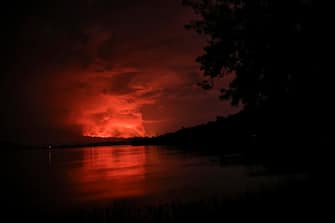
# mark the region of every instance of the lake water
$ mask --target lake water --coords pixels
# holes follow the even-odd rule
[[[19,151],[7,153],[2,158],[5,165],[5,183],[8,187],[3,193],[4,197],[8,199],[8,205],[18,205],[37,208],[51,208],[90,207],[103,206],[115,201],[127,199],[145,202],[166,202],[172,200],[193,200],[206,199],[212,197],[223,196],[231,198],[242,195],[247,192],[260,190],[268,185],[272,185],[282,180],[280,176],[252,176],[250,172],[252,167],[236,163],[232,164],[216,156],[201,155],[194,153],[187,153],[171,148],[152,146],[109,146],[106,147],[47,150]]]

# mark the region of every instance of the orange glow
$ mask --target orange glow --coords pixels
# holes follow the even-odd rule
[[[178,83],[180,80],[175,74],[167,72],[158,79],[150,75],[150,71],[144,75],[136,70],[131,68],[127,69],[122,69],[118,71],[106,72],[99,74],[94,73],[94,77],[89,72],[82,75],[82,83],[86,83],[85,88],[79,88],[77,99],[81,99],[74,103],[74,107],[72,116],[69,121],[71,123],[75,122],[81,127],[83,136],[107,138],[112,137],[142,137],[150,134],[145,131],[142,108],[147,105],[153,105],[157,103],[158,99],[161,95],[161,89],[163,89],[171,83]],[[131,77],[133,80],[126,80]]]
[[[69,123],[75,123],[81,127],[82,132],[82,136],[107,138],[112,137],[122,137],[126,138],[131,137],[142,137],[146,135],[146,132],[143,125],[144,121],[140,109],[142,105],[152,103],[152,100],[148,99],[141,99],[137,94],[141,91],[136,89],[135,93],[129,94],[114,94],[111,92],[106,93],[102,89],[108,89],[110,83],[105,80],[106,76],[109,78],[119,75],[114,73],[110,73],[108,74],[104,74],[93,80],[95,81],[90,81],[90,76],[86,75],[84,82],[90,83],[86,89],[79,89],[76,98],[80,99],[72,104],[73,108],[72,113],[69,118]]]
[[[87,119],[85,126],[83,126],[83,136],[107,138],[110,137],[130,137],[139,136],[144,137],[145,133],[142,123],[142,116],[139,112],[134,114],[132,114],[132,118],[123,118],[118,119],[107,116],[103,117],[102,123],[98,124]]]
[[[18,41],[10,65],[0,89],[6,105],[2,122],[6,128],[2,128],[4,141],[20,141],[24,144],[78,144],[97,140],[87,137],[100,137],[104,138],[119,137],[155,136],[178,130],[182,127],[193,126],[213,120],[219,115],[227,115],[234,112],[228,102],[220,102],[217,89],[204,92],[197,84],[203,77],[195,58],[203,53],[202,46],[206,43],[206,39],[184,29],[182,24],[187,24],[194,16],[193,11],[174,1],[168,3],[168,7],[159,7],[159,10],[152,10],[152,4],[146,4],[123,11],[125,5],[117,3],[108,4],[112,10],[106,10],[106,4],[95,3],[88,1],[89,5],[71,10],[67,9],[58,14],[62,17],[69,12],[76,12],[75,18],[80,18],[92,4],[95,12],[89,14],[90,19],[75,19],[72,32],[67,32],[68,27],[61,18],[45,19],[39,16],[28,16],[18,30],[22,31],[22,38],[11,38],[14,42]],[[135,23],[132,14],[144,15]],[[163,19],[153,19],[156,14]],[[76,4],[66,5],[75,8]],[[150,26],[147,21],[153,21]],[[121,26],[118,21],[123,21]]]
[[[104,138],[113,137],[128,137],[145,136],[145,131],[143,125],[142,113],[138,112],[137,103],[127,103],[127,101],[122,98],[115,96],[101,96],[98,101],[97,99],[93,100],[95,101],[85,108],[80,108],[79,118],[77,116],[77,121],[82,127],[83,135],[91,137],[100,137]]]
[[[202,90],[194,85],[193,81],[188,80],[174,71],[161,69],[140,69],[128,67],[117,67],[107,71],[101,72],[94,71],[94,66],[85,70],[76,70],[65,72],[56,78],[52,83],[55,87],[55,99],[54,110],[61,109],[66,115],[66,120],[62,121],[72,128],[74,132],[78,132],[81,136],[106,138],[119,137],[124,138],[150,136],[157,135],[177,130],[181,126],[190,126],[195,123],[200,123],[204,120],[209,120],[208,116],[216,117],[217,113],[217,109],[213,109],[210,113],[203,104],[208,102],[208,98],[215,98],[215,107],[223,107],[220,101],[216,97],[218,93],[214,92],[204,95]],[[192,114],[199,114],[199,117],[194,118]],[[63,86],[59,90],[57,86]],[[64,104],[60,108],[59,104]]]

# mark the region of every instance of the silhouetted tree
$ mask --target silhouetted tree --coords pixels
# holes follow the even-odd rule
[[[234,105],[241,101],[247,105],[255,105],[263,101],[281,98],[294,93],[295,80],[309,69],[306,64],[310,59],[310,38],[309,34],[311,27],[310,17],[311,9],[310,5],[305,1],[298,0],[286,1],[256,0],[194,0],[183,2],[192,6],[194,10],[201,18],[186,26],[195,29],[198,33],[207,35],[209,39],[203,55],[197,58],[205,75],[211,78],[222,77],[229,72],[234,72],[236,77],[227,89],[222,89],[223,98],[231,98]],[[214,82],[204,81],[204,87],[209,88]]]
[[[326,72],[324,50],[327,46],[327,42],[324,36],[329,30],[325,24],[326,19],[318,12],[322,12],[319,6],[323,3],[316,3],[311,0],[296,0],[286,1],[264,0],[183,0],[184,4],[192,7],[197,15],[197,19],[186,26],[186,28],[193,29],[198,33],[205,35],[208,39],[208,43],[204,50],[204,54],[197,58],[205,75],[208,79],[201,84],[205,89],[210,89],[215,83],[215,78],[224,78],[227,73],[234,73],[235,77],[228,87],[221,90],[221,98],[230,100],[234,106],[242,102],[247,110],[255,111],[266,110],[265,114],[272,114],[272,122],[276,119],[295,120],[300,117],[299,125],[306,123],[312,124],[311,120],[314,116],[321,115],[320,111],[330,98],[329,73]]]

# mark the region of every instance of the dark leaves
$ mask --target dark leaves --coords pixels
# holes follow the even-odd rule
[[[205,76],[213,80],[218,77],[224,76],[223,70],[236,73],[235,80],[230,84],[229,88],[221,91],[221,99],[231,100],[232,104],[237,105],[241,102],[247,105],[255,105],[260,103],[264,98],[276,100],[280,98],[291,96],[286,92],[297,92],[290,89],[294,85],[289,83],[296,78],[292,75],[302,77],[303,72],[307,76],[305,64],[312,62],[311,57],[312,53],[309,49],[312,38],[303,31],[310,30],[312,9],[306,6],[305,1],[295,0],[288,2],[282,1],[260,0],[247,1],[243,0],[184,0],[184,4],[193,8],[195,12],[201,19],[192,22],[185,27],[194,30],[198,33],[207,35],[209,39],[208,44],[204,48],[204,54],[198,57],[196,61],[200,64]],[[209,81],[205,81],[200,84],[204,89],[209,89],[213,86]],[[290,73],[291,79],[286,78]]]

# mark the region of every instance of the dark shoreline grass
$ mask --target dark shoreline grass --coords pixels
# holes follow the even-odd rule
[[[267,220],[269,223],[277,220],[297,220],[316,219],[320,220],[326,216],[328,212],[326,207],[328,206],[326,202],[328,192],[324,187],[320,185],[317,178],[310,176],[302,180],[292,180],[284,182],[274,188],[263,188],[257,192],[247,192],[235,199],[230,199],[222,197],[213,197],[203,200],[188,201],[178,200],[148,204],[143,204],[139,202],[133,202],[130,200],[121,200],[102,207],[95,207],[77,208],[55,212],[46,212],[27,208],[11,210],[13,212],[7,212],[10,222],[80,222],[84,223],[99,222],[161,222],[214,222],[249,219],[250,220]]]

